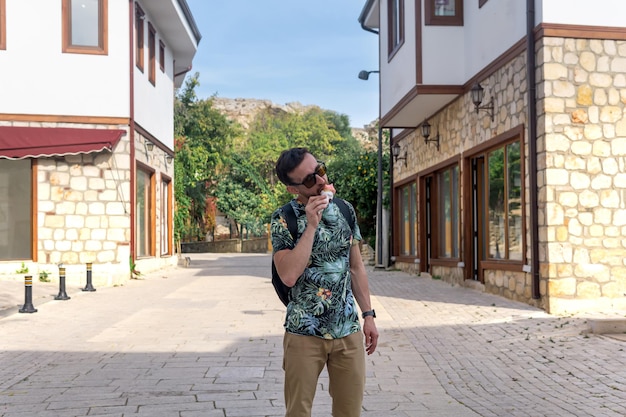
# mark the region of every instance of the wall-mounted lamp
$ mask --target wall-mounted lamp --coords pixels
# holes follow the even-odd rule
[[[169,164],[171,164],[173,160],[173,156],[168,154],[164,154],[164,158],[166,165]]]
[[[145,147],[148,152],[150,152],[154,149],[154,145],[151,141],[147,140],[144,143]]]
[[[428,144],[430,142],[435,142],[437,151],[441,150],[440,149],[440,137],[439,133],[433,138],[429,139],[431,132],[431,125],[426,121],[425,120],[422,124],[422,136],[423,134],[425,144]]]
[[[358,75],[358,78],[362,80],[368,80],[370,74],[373,73],[380,73],[378,72],[380,71],[376,70],[371,71],[361,70]]]
[[[484,106],[479,106],[482,102],[484,94],[484,90],[482,86],[478,83],[477,83],[472,87],[471,91],[471,98],[475,108],[477,115],[479,112],[479,110],[485,110],[489,112],[491,116],[491,120],[494,121],[494,100],[492,96],[488,104]]]
[[[397,143],[393,146],[392,151],[394,159],[394,162],[397,162],[399,160],[404,160],[404,163],[406,167],[407,165],[407,158],[406,151],[405,151],[403,156],[400,156],[400,145]]]

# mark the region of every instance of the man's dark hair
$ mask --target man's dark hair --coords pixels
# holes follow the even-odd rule
[[[275,170],[279,180],[286,185],[293,185],[293,180],[287,175],[291,172],[302,162],[306,154],[310,153],[307,148],[301,147],[297,147],[283,151],[277,160]]]

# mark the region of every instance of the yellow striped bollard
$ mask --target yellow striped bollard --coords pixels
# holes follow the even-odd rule
[[[28,274],[25,278],[25,303],[22,308],[18,309],[20,313],[33,313],[38,311],[34,307],[32,301],[32,276]]]

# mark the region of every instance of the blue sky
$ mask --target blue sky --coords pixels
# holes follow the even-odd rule
[[[200,85],[196,92],[200,99],[208,98],[214,94],[220,97],[266,99],[278,104],[297,102],[307,105],[314,105],[348,115],[352,127],[360,127],[378,118],[378,75],[373,73],[368,81],[358,79],[359,70],[378,70],[378,36],[362,29],[357,20],[366,0],[187,0],[202,36],[191,74],[198,72]]]

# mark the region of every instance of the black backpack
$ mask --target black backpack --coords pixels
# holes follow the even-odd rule
[[[272,255],[272,283],[279,298],[284,305],[287,306],[289,299],[289,293],[291,288],[284,284],[277,272]],[[296,215],[290,202],[282,207],[288,229],[295,244],[298,237],[297,230],[297,222]],[[347,219],[351,230],[354,230],[355,221],[345,201],[335,196],[332,201],[338,206],[345,219]]]

